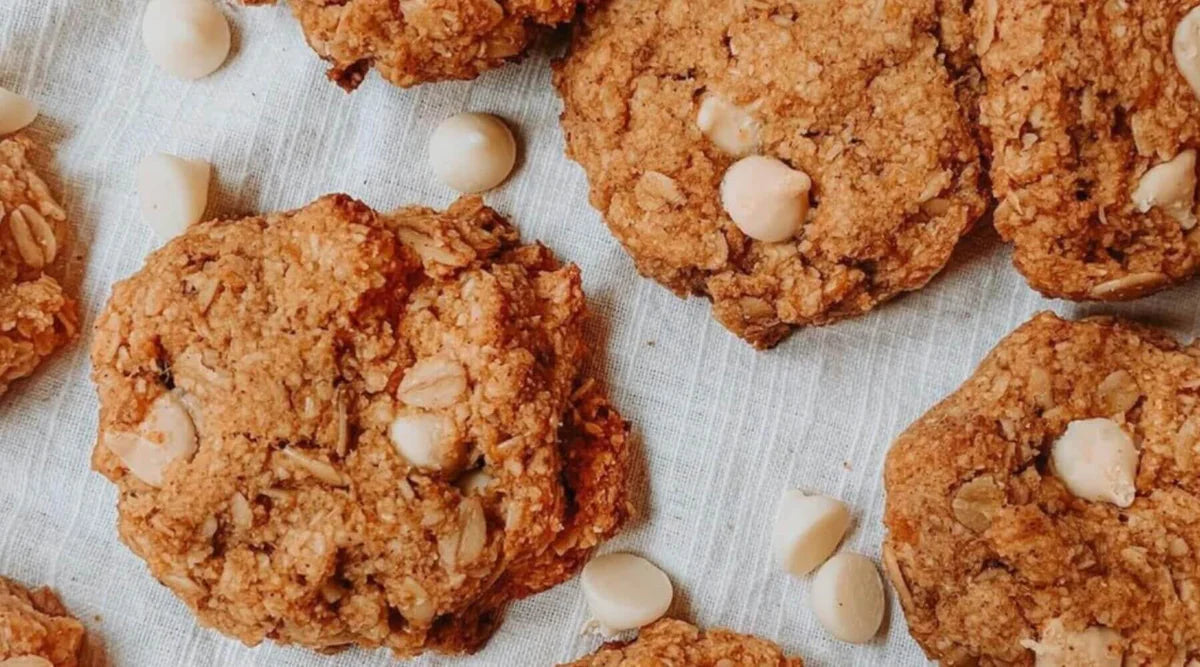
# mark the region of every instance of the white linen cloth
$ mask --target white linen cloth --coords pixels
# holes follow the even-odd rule
[[[344,191],[381,210],[417,202],[444,208],[454,195],[434,180],[424,160],[427,136],[440,119],[465,109],[497,113],[512,123],[523,149],[514,177],[486,201],[516,222],[526,240],[543,240],[560,256],[581,266],[594,317],[589,328],[600,350],[594,366],[637,435],[636,501],[642,515],[608,548],[646,555],[669,574],[678,591],[672,613],[704,626],[725,626],[771,638],[815,666],[925,664],[892,593],[886,630],[868,646],[841,644],[824,633],[807,606],[808,582],[781,574],[769,560],[769,527],[780,493],[794,487],[839,497],[853,507],[854,523],[843,547],[878,559],[884,498],[881,468],[890,441],[935,402],[958,386],[999,338],[1042,308],[1069,314],[1116,312],[1137,315],[1189,338],[1197,332],[1198,283],[1121,307],[1081,307],[1040,299],[1011,268],[1008,250],[985,224],[964,241],[947,270],[928,287],[853,321],[799,332],[773,351],[757,353],[715,323],[704,300],[681,300],[639,275],[588,202],[583,170],[565,158],[547,50],[473,81],[397,89],[372,74],[353,96],[330,84],[286,9],[222,6],[235,29],[235,49],[224,69],[198,82],[178,82],[151,65],[140,41],[141,0],[0,0],[0,85],[33,97],[43,113],[28,132],[45,147],[34,160],[70,213],[86,335],[0,400],[0,574],[54,587],[103,645],[115,667],[394,665],[389,652],[352,650],[329,657],[267,643],[252,649],[198,626],[190,613],[117,539],[114,487],[89,468],[98,410],[89,375],[87,331],[115,281],[136,271],[158,242],[139,218],[133,181],[137,162],[153,150],[206,159],[216,166],[209,217],[294,208],[328,192]],[[579,633],[588,616],[576,581],[511,606],[502,626],[486,648],[472,658],[425,657],[414,665],[546,665],[584,655],[600,643]]]

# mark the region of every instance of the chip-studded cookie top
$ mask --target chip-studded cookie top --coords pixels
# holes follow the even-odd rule
[[[921,287],[946,264],[954,246],[984,209],[978,150],[957,100],[938,37],[942,30],[933,1],[824,0],[801,4],[719,0],[611,0],[588,12],[554,78],[565,103],[563,122],[569,155],[583,166],[591,184],[591,200],[642,273],[681,293],[704,293],[713,299],[715,316],[731,330],[757,346],[770,347],[796,326],[826,323],[862,313],[901,292]],[[777,158],[812,177],[812,209],[793,240],[771,244],[748,239],[723,211],[719,190],[723,175],[739,156],[735,149]]]
[[[85,631],[82,625],[70,615],[54,592],[48,588],[29,590],[12,580],[0,576],[0,664],[9,659],[25,659],[22,665],[48,664],[54,667],[75,667],[80,664],[84,646]]]
[[[355,89],[372,67],[394,85],[407,87],[426,82],[470,78],[520,56],[534,39],[549,27],[569,21],[574,15],[579,0],[338,0],[288,0],[311,47],[332,65],[327,76],[349,91]],[[276,0],[245,0],[247,4],[271,4]]]
[[[1190,0],[1141,0],[1137,2],[1088,2],[1077,0],[993,0],[975,3],[977,49],[987,84],[979,116],[993,155],[991,173],[998,206],[994,217],[998,231],[1015,245],[1014,262],[1031,286],[1048,295],[1079,300],[1132,299],[1184,280],[1196,272],[1200,255],[1200,231],[1155,207],[1138,211],[1133,196],[1146,171],[1200,146],[1200,103],[1175,64],[1171,45],[1177,24],[1195,4]]]
[[[588,350],[582,335],[586,308],[577,268],[559,263],[543,245],[519,245],[515,230],[476,198],[462,199],[444,213],[412,207],[384,216],[345,196],[334,194],[294,212],[199,224],[149,257],[142,271],[118,284],[97,323],[92,354],[102,413],[93,466],[119,487],[120,536],[206,624],[252,645],[266,638],[328,651],[352,644],[390,647],[402,656],[429,650],[471,651],[487,639],[506,601],[552,586],[570,576],[596,544],[614,533],[625,519],[626,425],[581,370]]]
[[[930,657],[948,665],[1034,665],[1035,655],[1058,655],[1102,639],[1125,665],[1181,665],[1200,658],[1200,403],[1200,348],[1182,347],[1160,331],[1107,317],[1068,323],[1049,313],[1039,315],[1002,341],[961,388],[926,414],[901,435],[887,456],[884,563],[914,637]],[[1072,421],[1108,418],[1130,437],[1138,452],[1135,498],[1129,507],[1077,497],[1067,487],[1050,454]]]
[[[804,667],[801,658],[787,657],[777,645],[759,638],[719,629],[704,631],[682,621],[665,619],[641,629],[637,639],[631,642],[607,644],[592,654],[560,667],[656,667],[664,665],[707,667]]]
[[[76,302],[65,292],[60,282],[67,257],[68,235],[66,212],[53,197],[49,188],[30,163],[29,154],[34,146],[29,138],[19,136],[0,141],[0,395],[5,393],[13,381],[29,375],[43,359],[76,336],[78,318]]]

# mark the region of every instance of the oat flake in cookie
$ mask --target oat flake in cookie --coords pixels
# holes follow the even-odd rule
[[[293,212],[195,225],[149,257],[142,271],[117,285],[97,324],[92,356],[101,405],[100,431],[92,465],[119,488],[119,534],[158,579],[191,607],[202,623],[253,645],[265,639],[329,651],[352,645],[391,648],[398,655],[472,651],[487,641],[508,601],[552,587],[577,571],[594,546],[617,531],[626,517],[627,425],[582,370],[589,349],[582,336],[586,309],[577,267],[562,264],[542,245],[521,245],[512,226],[476,198],[463,198],[444,213],[414,207],[382,215],[343,195],[331,195]]]
[[[34,149],[33,141],[21,136],[0,140],[0,395],[4,394],[15,380],[28,376],[49,355],[76,336],[78,317],[76,303],[64,290],[60,282],[66,261],[68,234],[65,211],[55,200],[48,187],[30,163],[28,154]]]
[[[15,667],[77,667],[84,657],[85,629],[67,610],[53,591],[45,587],[29,590],[12,580],[0,576],[0,665],[11,665]]]
[[[1049,313],[1036,316],[1001,342],[962,386],[901,434],[887,457],[884,564],[913,636],[930,657],[946,665],[1020,665],[1051,664],[1184,665],[1200,658],[1200,399],[1200,347],[1180,345],[1164,333],[1126,321],[1100,317],[1069,323]],[[1127,462],[1088,469],[1106,453],[1124,458],[1128,441],[1134,446]],[[1076,446],[1093,447],[1090,457],[1075,457]],[[1094,662],[1070,662],[1069,655],[1088,655]],[[1117,492],[1095,493],[1097,483]],[[1120,493],[1132,481],[1135,493]]]
[[[520,57],[537,37],[574,17],[579,0],[354,0],[288,0],[311,48],[331,65],[327,77],[348,91],[356,88],[372,67],[392,84],[407,87],[433,81],[468,79]],[[276,0],[242,0],[247,4],[272,4]]]
[[[920,288],[945,265],[956,243],[984,209],[979,155],[944,61],[935,3],[915,0],[828,0],[799,4],[729,0],[615,0],[597,5],[582,21],[567,58],[557,66],[556,82],[565,103],[563,122],[569,155],[583,166],[591,185],[591,200],[641,272],[677,292],[709,295],[718,321],[757,347],[770,347],[796,327],[827,323],[860,314],[904,291]],[[811,206],[791,237],[779,242],[751,241],[725,211],[720,190],[727,171],[737,160],[756,154],[784,162],[773,167],[785,194],[809,197]],[[754,209],[754,202],[736,196],[737,210]],[[762,198],[780,195],[764,185]]]
[[[560,667],[657,667],[661,665],[699,665],[719,667],[804,667],[800,658],[786,656],[778,646],[771,642],[751,636],[720,629],[704,631],[682,621],[665,619],[643,628],[636,640],[624,643],[618,642],[607,644],[592,654]]]
[[[1135,298],[1185,280],[1198,271],[1200,244],[1194,211],[1195,149],[1200,148],[1200,102],[1187,81],[1188,53],[1200,53],[1200,33],[1179,28],[1196,3],[1192,0],[1141,0],[1134,2],[1087,2],[1076,0],[988,0],[974,3],[978,50],[986,84],[979,117],[991,146],[993,187],[999,204],[994,220],[1001,235],[1014,244],[1016,267],[1034,288],[1048,295],[1079,300],[1114,300]],[[1171,163],[1175,172],[1168,184],[1162,166]]]

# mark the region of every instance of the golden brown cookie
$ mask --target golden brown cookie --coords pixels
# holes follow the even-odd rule
[[[589,177],[592,201],[642,273],[680,294],[699,293],[712,299],[715,318],[757,347],[770,347],[796,327],[823,324],[864,313],[881,302],[926,284],[946,263],[957,242],[984,210],[979,154],[944,60],[938,11],[929,1],[824,0],[798,5],[730,0],[614,0],[597,5],[582,21],[568,56],[557,66],[555,81],[566,105],[562,120],[569,156],[581,164]],[[738,157],[713,138],[721,128],[738,132],[748,151],[776,158],[812,177],[812,208],[793,239],[774,243],[751,240],[725,214],[719,192],[726,171]]]
[[[1161,208],[1136,204],[1138,186],[1149,170],[1200,146],[1200,103],[1176,65],[1171,47],[1176,26],[1195,3],[1191,0],[1140,0],[1136,2],[1090,2],[1083,0],[988,0],[974,3],[977,47],[986,84],[979,117],[992,153],[991,175],[996,199],[995,225],[1003,237],[1014,244],[1014,263],[1032,287],[1047,295],[1078,300],[1115,300],[1135,298],[1185,280],[1197,272],[1200,242],[1194,219],[1183,220]]]
[[[1200,346],[1181,346],[1166,334],[1126,321],[1099,317],[1071,323],[1044,312],[1001,341],[962,387],[935,407],[901,435],[887,456],[884,565],[904,610],[911,633],[929,656],[945,665],[1034,665],[1036,655],[1048,656],[1038,664],[1060,664],[1053,657],[1088,647],[1111,657],[1107,664],[1158,665],[1184,665],[1200,656]],[[1129,505],[1085,499],[1069,489],[1052,450],[1071,422],[1101,418],[1111,420],[1136,446],[1136,492]]]
[[[12,663],[14,667],[75,667],[80,664],[84,650],[85,629],[66,609],[53,591],[46,587],[30,590],[11,580],[0,576],[0,665]]]
[[[0,396],[16,380],[30,375],[41,361],[76,336],[78,316],[75,301],[66,294],[60,282],[67,254],[68,232],[65,213],[30,163],[27,155],[33,148],[32,141],[22,136],[0,140]]]
[[[574,16],[579,0],[338,0],[288,0],[313,51],[332,64],[327,77],[349,91],[355,89],[372,67],[394,85],[408,87],[427,82],[471,78],[520,57],[534,39],[552,27],[567,22]],[[276,0],[243,0],[248,4],[273,4]]]
[[[294,212],[198,224],[149,257],[143,270],[117,285],[97,323],[92,355],[102,414],[92,464],[119,489],[119,535],[161,581],[189,605],[203,623],[252,645],[268,639],[330,652],[351,645],[391,648],[398,655],[472,651],[487,641],[508,601],[552,587],[573,575],[595,546],[618,530],[626,517],[627,425],[584,371],[586,305],[577,267],[561,264],[545,246],[520,244],[516,230],[477,198],[463,198],[443,213],[416,207],[381,215],[345,195],[330,195]]]
[[[777,645],[768,641],[722,629],[703,631],[683,621],[664,619],[642,629],[637,639],[630,642],[609,643],[590,655],[560,667],[658,667],[664,665],[683,667],[803,667],[801,658],[787,657]]]

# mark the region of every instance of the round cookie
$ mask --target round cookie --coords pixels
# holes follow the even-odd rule
[[[787,657],[777,645],[768,641],[722,629],[704,631],[682,621],[665,619],[641,629],[636,641],[608,643],[590,655],[559,667],[656,667],[660,665],[698,665],[728,667],[804,667],[801,658]]]
[[[588,351],[583,332],[586,308],[577,267],[562,264],[542,245],[520,245],[514,228],[477,198],[462,198],[444,213],[413,207],[382,215],[343,195],[331,195],[294,212],[198,224],[149,257],[143,270],[117,285],[96,326],[92,357],[100,405],[100,430],[92,465],[118,487],[120,537],[205,624],[252,645],[267,639],[330,652],[351,645],[391,648],[398,655],[473,651],[488,639],[506,602],[553,586],[573,575],[596,545],[619,530],[626,517],[627,426],[583,370]]]
[[[915,0],[881,2],[823,0],[803,6],[730,0],[611,0],[588,11],[554,77],[566,107],[562,119],[569,155],[583,166],[591,184],[591,200],[641,272],[681,295],[700,293],[711,298],[716,319],[757,347],[770,347],[796,327],[826,323],[864,313],[881,302],[926,284],[946,263],[957,242],[984,210],[979,154],[943,58],[939,17],[933,3]],[[720,192],[723,175],[744,152],[777,158],[812,177],[812,207],[794,238],[777,244],[753,240],[743,234],[723,210]]]
[[[1055,656],[1087,649],[1108,656],[1107,664],[1176,665],[1200,658],[1200,438],[1200,347],[1183,347],[1162,332],[1121,320],[1100,317],[1071,323],[1044,312],[1001,341],[965,384],[903,432],[887,456],[884,565],[905,613],[911,633],[930,658],[947,665],[1017,665],[1056,664]],[[1107,418],[1130,437],[1137,450],[1136,493],[1128,507],[1076,497],[1068,488],[1055,444],[1073,421]]]
[[[1175,64],[1172,47],[1176,26],[1195,3],[1190,0],[1145,0],[1137,2],[1084,2],[1077,0],[991,0],[975,4],[977,50],[986,84],[979,119],[992,154],[991,176],[996,200],[995,225],[1003,237],[1014,244],[1014,264],[1033,288],[1047,295],[1078,300],[1118,300],[1139,297],[1185,280],[1196,273],[1200,256],[1200,231],[1157,206],[1144,210],[1134,202],[1141,178],[1151,169],[1200,146],[1200,102]]]
[[[4,394],[12,382],[28,375],[48,356],[74,338],[77,334],[78,316],[76,303],[64,290],[60,282],[67,257],[68,232],[65,211],[55,200],[48,187],[29,162],[28,153],[34,149],[34,142],[22,136],[0,140],[0,395]]]
[[[0,664],[11,664],[15,667],[75,667],[80,664],[85,652],[85,629],[68,611],[51,588],[42,587],[31,591],[14,581],[0,576]]]
[[[395,0],[288,0],[311,48],[331,64],[327,77],[348,91],[355,89],[372,67],[390,82],[403,87],[444,80],[469,79],[521,56],[533,40],[554,26],[570,21],[581,2],[574,0]],[[245,0],[247,4],[272,4],[276,0]]]

